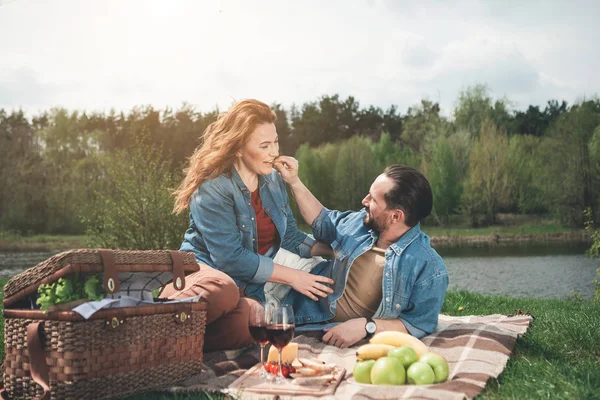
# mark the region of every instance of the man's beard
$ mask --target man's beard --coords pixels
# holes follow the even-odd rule
[[[367,208],[367,212],[363,218],[363,224],[367,227],[375,231],[376,232],[381,233],[385,231],[388,227],[388,224],[383,221],[378,221],[370,212]]]

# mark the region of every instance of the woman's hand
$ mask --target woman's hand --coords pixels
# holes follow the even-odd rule
[[[284,181],[290,186],[300,181],[298,176],[299,164],[295,158],[287,156],[280,156],[276,158],[273,164],[274,168],[280,173]]]
[[[290,283],[290,286],[299,292],[315,301],[318,300],[317,296],[325,298],[334,292],[332,288],[325,285],[328,284],[334,284],[333,280],[327,277],[311,274],[307,272],[299,270],[291,270],[295,272]]]

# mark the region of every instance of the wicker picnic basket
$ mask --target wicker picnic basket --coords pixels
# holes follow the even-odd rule
[[[197,271],[199,267],[192,253],[173,251],[120,251],[87,249],[63,252],[14,277],[6,284],[4,305],[5,337],[4,389],[2,396],[6,398],[78,399],[106,399],[163,388],[201,372],[207,306],[205,302],[142,305],[134,307],[112,308],[98,310],[87,320],[75,311],[43,311],[32,308],[39,285],[53,282],[69,274],[102,274],[103,286],[110,297],[117,298],[142,277],[144,287],[152,290],[171,280],[177,288],[185,287],[185,274]]]

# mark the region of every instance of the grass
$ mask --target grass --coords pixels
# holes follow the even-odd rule
[[[69,249],[82,248],[86,248],[86,235],[56,235],[46,234],[24,235],[12,232],[0,231],[0,251],[59,251]]]
[[[501,235],[540,235],[558,233],[580,232],[555,222],[545,222],[543,223],[532,223],[516,226],[509,226],[497,225],[480,228],[458,227],[451,227],[449,228],[433,226],[423,226],[422,229],[429,237],[439,237],[443,236],[454,237],[479,236],[488,236],[494,233]]]
[[[548,217],[541,217],[526,215],[498,214],[499,224],[487,227],[477,228],[470,228],[463,215],[454,215],[450,218],[450,227],[431,226],[426,223],[422,225],[423,231],[431,237],[482,237],[489,236],[493,233],[501,235],[540,235],[558,233],[576,233],[580,231],[561,224],[555,220]],[[86,235],[53,235],[47,234],[25,235],[12,232],[0,231],[0,251],[59,251],[70,249],[86,247]],[[299,229],[305,232],[311,233],[311,227],[304,223],[301,218],[297,218]]]
[[[494,225],[486,227],[476,228],[469,227],[462,223],[449,227],[434,226],[422,225],[421,228],[427,235],[433,238],[440,237],[484,237],[489,236],[493,233],[501,235],[532,235],[539,236],[547,234],[562,233],[576,233],[583,232],[583,230],[576,230],[552,220],[534,220],[524,221],[517,225],[512,224],[500,225]],[[298,225],[300,230],[310,233],[311,229],[309,225],[303,223]]]
[[[490,380],[479,399],[598,399],[600,391],[600,302],[585,302],[574,300],[558,300],[526,299],[481,295],[468,292],[449,291],[444,304],[443,312],[450,315],[514,314],[518,310],[529,312],[535,317],[528,332],[517,341],[514,351],[503,373],[496,379]],[[182,400],[223,399],[224,395],[204,392],[196,394],[180,394],[150,393],[129,397],[128,400],[158,400],[167,399]],[[4,350],[2,346],[0,354],[4,358]],[[0,281],[3,288],[6,281]],[[0,299],[4,296],[0,290]]]

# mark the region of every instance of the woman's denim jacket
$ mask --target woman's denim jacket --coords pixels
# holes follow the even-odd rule
[[[448,277],[446,268],[442,259],[430,245],[429,237],[420,230],[418,223],[408,231],[385,251],[385,263],[382,284],[382,301],[372,318],[379,319],[400,319],[412,335],[419,338],[435,330],[448,285]],[[365,210],[358,212],[342,212],[329,210],[324,208],[312,224],[312,228],[315,239],[331,245],[336,256],[334,260],[316,266],[311,273],[332,277],[334,293],[316,302],[292,290],[284,302],[294,306],[297,324],[313,324],[331,320],[336,312],[336,301],[343,295],[350,268],[356,258],[372,248],[377,241],[378,234],[364,225]],[[317,329],[320,325],[312,325],[309,329]]]
[[[194,193],[190,201],[190,226],[186,232],[180,250],[194,252],[197,260],[230,275],[238,286],[244,290],[245,295],[264,301],[264,285],[272,275],[274,267],[273,258],[280,247],[304,257],[310,257],[311,249],[315,241],[312,237],[298,230],[296,223],[291,211],[285,184],[279,173],[273,169],[270,175],[259,175],[259,192],[265,212],[270,216],[281,239],[279,243],[275,243],[265,256],[257,254],[257,230],[254,210],[251,204],[251,194],[234,167],[229,174],[223,174],[202,184]]]

